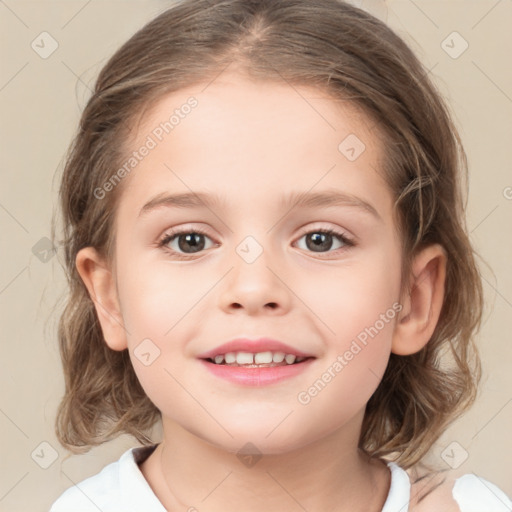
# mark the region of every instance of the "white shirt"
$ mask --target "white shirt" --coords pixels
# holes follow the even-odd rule
[[[50,512],[167,512],[154,493],[140,470],[139,464],[149,456],[156,446],[131,448],[123,454],[118,461],[108,465],[99,473],[66,490],[51,507]],[[512,501],[495,485],[473,474],[467,474],[455,480],[451,492],[460,512],[512,512]],[[411,491],[411,483],[408,473],[393,462],[386,463],[391,471],[391,484],[382,512],[414,512],[410,509]],[[445,501],[436,497],[441,495],[440,487],[431,486],[435,489],[413,509],[420,511],[444,512],[457,511],[457,508],[444,507]]]

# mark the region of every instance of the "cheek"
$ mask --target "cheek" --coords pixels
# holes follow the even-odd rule
[[[187,353],[187,340],[193,339],[200,324],[197,320],[204,305],[201,300],[211,287],[212,276],[190,272],[184,273],[165,264],[155,265],[134,264],[130,261],[130,266],[119,264],[119,292],[124,320],[127,332],[129,353],[135,372],[142,387],[153,403],[169,417],[179,411],[184,420],[194,409],[190,397],[179,383],[186,384],[188,390],[193,390],[187,380],[187,364],[184,364]],[[133,267],[139,268],[137,272],[127,271]]]
[[[387,249],[359,254],[342,266],[319,269],[313,273],[298,275],[294,281],[296,290],[303,295],[306,303],[320,321],[319,325],[327,337],[334,340],[334,348],[339,351],[344,349],[344,344],[378,322],[378,328],[389,334],[388,321],[384,327],[379,320],[388,312],[386,320],[392,319],[397,315],[393,305],[398,301],[400,290],[400,258],[393,246]]]
[[[390,355],[393,330],[401,307],[398,302],[391,302],[391,297],[384,293],[380,295],[372,295],[371,299],[353,300],[341,305],[337,317],[333,316],[331,321],[336,333],[328,343],[328,350],[322,359],[318,361],[315,373],[311,379],[296,396],[297,403],[303,408],[302,414],[310,418],[323,418],[322,427],[324,433],[331,432],[348,421],[364,408],[366,404],[377,388],[386,369]]]
[[[137,272],[126,272],[119,286],[119,291],[122,301],[123,318],[131,339],[131,346],[140,339],[148,337],[156,340],[176,339],[175,332],[177,327],[181,322],[186,323],[189,317],[194,315],[194,306],[198,304],[211,286],[210,279],[199,273],[185,271],[162,264],[142,264],[137,266]]]
[[[326,354],[322,359],[323,367],[317,370],[317,380],[311,383],[311,390],[303,389],[303,400],[299,399],[299,403],[310,404],[319,412],[328,408],[330,403],[340,403],[345,408],[355,410],[364,405],[376,389],[385,370],[390,354],[393,331],[401,306],[398,302],[400,287],[400,258],[391,246],[388,251],[384,250],[368,256],[354,264],[340,269],[336,276],[331,273],[317,274],[316,285],[308,295],[308,305],[319,319],[317,326],[324,334],[326,341]],[[302,287],[306,290],[306,280]]]

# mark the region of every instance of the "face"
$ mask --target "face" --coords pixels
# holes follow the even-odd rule
[[[138,151],[138,163],[128,175],[116,216],[116,281],[126,340],[134,368],[147,395],[161,411],[165,425],[176,424],[212,444],[234,452],[249,441],[265,453],[282,453],[321,439],[361,419],[366,403],[378,385],[390,355],[392,335],[399,311],[401,248],[392,217],[392,195],[379,172],[383,150],[372,123],[347,102],[334,101],[318,90],[275,83],[259,83],[226,73],[210,84],[185,89],[165,97],[144,117],[130,151]],[[237,368],[235,378],[220,376],[199,356],[235,338],[271,338],[311,357],[291,367],[273,369],[279,380],[264,381],[270,369],[250,369],[260,374],[261,382],[238,380],[249,369]],[[191,193],[209,196],[196,206],[189,202],[154,201],[165,196]],[[302,194],[338,194],[337,202],[320,200],[298,203]],[[234,369],[224,366],[224,376]]]

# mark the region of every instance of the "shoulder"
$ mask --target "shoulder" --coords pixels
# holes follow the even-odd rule
[[[108,507],[118,499],[120,490],[120,468],[121,459],[106,466],[99,473],[88,478],[74,485],[66,490],[55,502],[51,507],[50,512],[69,512],[72,510],[79,512],[97,511],[98,509],[107,511],[112,509]]]
[[[434,511],[453,512],[512,512],[512,502],[506,494],[494,484],[472,473],[465,474],[461,476],[452,471],[430,472],[415,468],[407,471],[411,481],[410,512],[430,512]]]
[[[143,510],[160,512],[164,510],[141,473],[137,463],[141,453],[148,453],[148,448],[135,448],[127,451],[121,456],[119,460],[106,466],[98,473],[76,484],[65,491],[53,504],[49,512],[99,512],[115,512],[137,510],[140,506]]]

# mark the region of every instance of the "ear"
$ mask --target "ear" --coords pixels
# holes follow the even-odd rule
[[[399,355],[410,355],[419,351],[428,343],[437,325],[443,304],[444,296],[447,257],[444,248],[438,244],[434,244],[425,248],[416,255],[412,263],[409,289],[404,291],[400,302],[403,308],[395,326],[392,343],[392,352]]]
[[[85,247],[78,252],[76,258],[76,268],[87,289],[95,307],[96,311],[106,343],[113,350],[121,351],[127,348],[127,338],[117,294],[116,285],[111,271],[102,256],[92,247]]]

